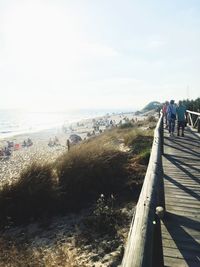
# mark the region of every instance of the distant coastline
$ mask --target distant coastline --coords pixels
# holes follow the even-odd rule
[[[107,112],[107,110],[86,110],[82,112],[75,111],[74,113],[60,112],[31,112],[8,110],[0,110],[0,140],[17,136],[27,134],[37,133],[43,131],[45,131],[57,128],[61,128],[63,124],[68,125],[82,121],[99,117],[103,117],[109,114],[125,114],[132,113],[134,112],[122,111],[117,111],[119,112],[113,111]]]

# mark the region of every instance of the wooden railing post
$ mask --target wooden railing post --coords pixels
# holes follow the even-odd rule
[[[198,119],[197,128],[199,134],[200,132],[200,117],[199,115]]]
[[[164,186],[163,173],[162,156],[162,152],[161,155],[157,157],[159,159],[157,171],[158,178],[157,193],[157,205],[155,213],[155,220],[153,221],[154,227],[154,234],[153,251],[153,255],[152,260],[153,258],[152,266],[154,266],[163,267],[164,265],[163,248],[162,243],[161,224],[160,219],[162,219],[164,215],[165,211],[165,199]]]
[[[163,207],[163,208],[165,212],[165,198],[164,183],[163,177],[164,175],[163,171],[162,158],[161,161],[159,173],[159,179],[158,194],[158,205],[162,207]]]
[[[189,123],[190,126],[192,126],[192,128],[197,128],[197,130],[200,134],[200,113],[198,112],[196,112],[188,110],[186,111],[187,113],[187,119]]]
[[[161,122],[159,130],[160,138],[160,145],[161,155],[165,154],[164,153],[164,124],[163,115],[161,121]]]

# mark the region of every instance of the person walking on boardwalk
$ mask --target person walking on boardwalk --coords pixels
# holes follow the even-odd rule
[[[162,109],[164,120],[166,130],[167,128],[168,130],[168,124],[167,113],[167,109],[169,105],[169,103],[170,102],[166,101],[163,106]]]
[[[169,128],[169,134],[170,136],[174,136],[175,125],[176,115],[176,107],[174,101],[175,100],[171,100],[169,106],[168,104],[167,112],[167,116]]]
[[[186,120],[186,108],[183,104],[182,101],[179,101],[179,103],[177,109],[176,108],[178,122],[177,125],[177,136],[180,136],[180,127],[182,131],[182,136],[184,136],[184,132]]]

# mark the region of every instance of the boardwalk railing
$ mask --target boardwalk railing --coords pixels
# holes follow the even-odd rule
[[[186,111],[187,113],[187,118],[189,125],[190,125],[194,128],[197,128],[197,130],[200,134],[200,113],[188,110]]]
[[[154,137],[150,159],[145,178],[136,209],[135,214],[132,221],[124,256],[122,263],[122,267],[147,267],[164,266],[163,259],[163,255],[161,233],[160,218],[164,210],[165,206],[164,196],[163,173],[162,161],[163,145],[163,116],[161,115],[154,133]]]

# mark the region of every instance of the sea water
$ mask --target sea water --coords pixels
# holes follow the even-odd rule
[[[56,127],[63,127],[61,126],[85,119],[93,118],[99,116],[104,116],[106,113],[113,112],[109,110],[81,110],[61,112],[29,112],[18,110],[0,110],[0,138],[3,138],[29,132],[36,132],[41,130],[50,129]]]

